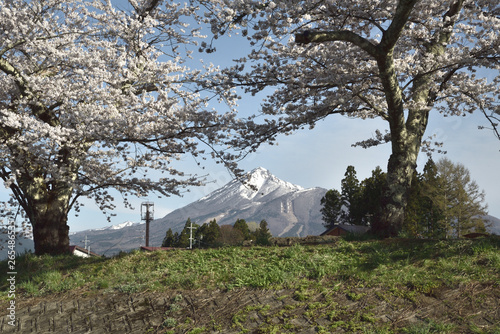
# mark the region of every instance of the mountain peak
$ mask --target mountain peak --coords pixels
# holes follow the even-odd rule
[[[262,167],[258,167],[247,173],[243,178],[243,180],[233,180],[221,188],[218,189],[199,200],[200,201],[207,201],[219,203],[226,202],[229,198],[233,203],[240,201],[259,201],[264,198],[269,199],[269,195],[278,196],[291,192],[303,190],[304,188],[282,180],[273,175],[270,171]]]
[[[271,173],[266,168],[262,167],[258,167],[254,169],[249,173],[253,175],[254,174],[267,174],[271,175]]]
[[[246,198],[253,200],[258,200],[272,194],[273,196],[280,195],[291,192],[299,191],[305,189],[300,186],[284,181],[275,176],[269,171],[261,166],[248,173],[248,185],[241,185],[240,187],[241,195]]]
[[[268,170],[262,167],[254,168],[251,172],[247,173],[246,177],[248,178],[248,184],[256,188],[257,192],[267,180],[274,177]]]

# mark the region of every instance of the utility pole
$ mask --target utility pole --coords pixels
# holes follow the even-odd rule
[[[190,236],[189,240],[190,242],[189,249],[192,249],[193,239],[194,241],[193,236],[193,229],[195,229],[197,228],[192,226],[192,222],[191,221],[190,227],[188,227],[190,230]]]
[[[152,202],[143,202],[141,205],[141,220],[145,220],[146,224],[146,228],[145,245],[147,247],[149,247],[149,229],[150,223],[154,218],[154,203]]]
[[[85,239],[79,242],[84,242],[84,247],[87,251],[88,255],[90,255],[90,245],[88,245],[90,241],[87,237],[87,235],[85,235]]]

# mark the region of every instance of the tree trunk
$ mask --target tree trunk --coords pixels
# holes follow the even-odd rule
[[[46,254],[55,255],[63,254],[69,252],[69,227],[67,224],[67,214],[52,214],[49,212],[33,224],[33,234],[34,238],[35,254],[40,255]]]
[[[69,209],[70,194],[72,189],[65,184],[63,189],[61,186],[53,190],[47,191],[43,197],[35,201],[33,207],[33,212],[30,218],[33,228],[33,232],[35,248],[35,254],[40,255],[46,254],[55,255],[63,254],[69,252],[69,227],[67,224],[67,217]]]
[[[377,59],[381,80],[384,87],[388,110],[386,119],[389,123],[391,137],[392,153],[389,159],[387,170],[387,184],[382,200],[382,211],[379,217],[376,216],[372,229],[382,237],[396,237],[403,227],[406,208],[413,175],[416,169],[416,163],[424,133],[427,126],[431,106],[428,100],[431,75],[426,75],[415,80],[413,88],[412,100],[423,107],[405,110],[402,92],[398,82],[391,51]]]
[[[67,217],[70,207],[70,202],[73,189],[69,182],[65,181],[47,181],[43,174],[37,174],[35,171],[35,177],[25,174],[19,181],[19,187],[23,193],[22,205],[32,225],[35,249],[35,255],[41,255],[45,254],[56,255],[63,254],[69,252],[69,227],[67,224]]]
[[[382,200],[382,211],[379,217],[376,218],[372,227],[375,232],[383,237],[394,237],[398,235],[404,224],[405,212],[408,201],[413,175],[416,171],[418,155],[420,151],[422,139],[428,122],[430,108],[423,108],[425,109],[409,110],[406,122],[401,122],[402,115],[397,115],[398,122],[390,122],[391,134],[392,153],[389,159],[387,170],[387,179],[386,188]]]
[[[419,150],[419,146],[409,145],[404,145],[403,149],[393,150],[388,163],[387,172],[387,182],[382,201],[382,208],[380,216],[376,217],[372,227],[375,233],[383,237],[396,237],[402,229],[404,223],[405,211],[408,201],[412,178],[416,168],[416,162]]]

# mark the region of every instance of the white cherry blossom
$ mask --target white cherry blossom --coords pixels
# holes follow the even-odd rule
[[[113,199],[107,189],[118,188],[127,206],[129,196],[144,196],[152,191],[164,196],[179,195],[181,188],[203,184],[203,177],[187,175],[171,166],[171,162],[183,156],[210,157],[211,151],[216,150],[215,158],[232,168],[231,156],[222,151],[233,128],[234,113],[219,113],[207,108],[208,95],[202,86],[218,69],[190,70],[184,63],[187,44],[192,46],[199,32],[190,29],[184,21],[195,12],[195,8],[171,2],[147,1],[131,1],[131,13],[114,7],[110,1],[50,0],[41,1],[9,0],[0,3],[0,175],[33,226],[36,254],[67,252],[69,242],[67,220],[68,211],[79,208],[78,199],[83,196],[93,198],[102,210],[109,214],[114,207]],[[220,89],[216,93],[231,106],[233,94]],[[160,179],[149,177],[152,170],[159,170],[164,173]]]

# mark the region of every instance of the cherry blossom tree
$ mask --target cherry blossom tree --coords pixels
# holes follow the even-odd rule
[[[109,214],[114,207],[108,188],[118,189],[129,207],[129,196],[143,196],[154,191],[161,196],[178,195],[183,187],[202,185],[205,178],[195,175],[186,175],[171,164],[184,155],[191,155],[198,159],[214,156],[221,162],[227,162],[231,167],[230,156],[223,152],[225,140],[233,129],[234,113],[221,114],[207,107],[209,95],[202,92],[199,87],[215,69],[191,70],[185,66],[186,47],[200,34],[183,23],[183,18],[192,15],[195,9],[172,2],[146,1],[130,0],[129,10],[115,8],[110,1],[51,0],[39,1],[17,0],[1,0],[0,5],[0,176],[11,192],[13,200],[21,207],[32,226],[36,254],[60,254],[68,251],[69,243],[67,217],[71,209],[78,211],[80,197],[92,197],[102,210]],[[159,170],[165,175],[158,179],[149,176],[152,170]],[[231,105],[231,93],[219,97]]]
[[[237,33],[247,37],[253,49],[248,55],[241,58],[219,78],[219,85],[241,88],[248,93],[257,94],[272,86],[275,91],[261,104],[261,113],[267,118],[263,121],[257,116],[245,125],[246,135],[241,143],[255,149],[263,142],[274,142],[279,133],[289,133],[307,126],[313,128],[315,123],[332,114],[339,114],[355,118],[381,118],[389,124],[387,134],[377,130],[377,136],[357,144],[366,147],[386,142],[391,142],[392,151],[387,168],[387,185],[382,205],[382,212],[372,227],[387,237],[397,235],[402,225],[410,187],[419,152],[431,143],[431,139],[424,137],[430,113],[440,113],[444,116],[460,116],[480,110],[491,118],[499,114],[500,70],[500,8],[497,0],[348,0],[322,1],[258,0],[206,0],[198,2],[206,11],[206,22],[210,24],[215,42],[204,46],[211,53],[222,36]],[[485,71],[496,74],[490,81],[485,78]]]

